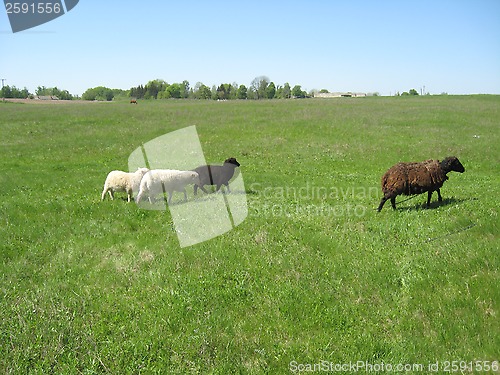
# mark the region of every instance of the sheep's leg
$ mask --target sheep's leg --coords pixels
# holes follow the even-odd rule
[[[114,195],[112,191],[113,190],[109,190],[108,192],[111,200],[114,200]]]
[[[168,199],[167,203],[170,204],[172,199],[173,192],[171,191],[169,191],[168,194]]]
[[[184,202],[187,202],[187,193],[185,189],[183,190],[184,196]]]
[[[139,203],[141,196],[140,192],[139,192],[135,199],[135,202],[138,203]]]
[[[108,190],[104,189],[101,196],[101,201],[103,201],[107,192],[107,191]]]
[[[196,184],[194,184],[194,195],[196,196],[197,195],[198,185]]]
[[[199,187],[198,185],[199,189],[201,189],[205,194],[209,194],[208,192],[204,187],[204,185],[199,185]]]
[[[391,197],[391,203],[393,210],[396,210],[396,197]]]
[[[430,207],[430,203],[433,191],[431,190],[429,191],[428,192],[427,207]]]
[[[388,199],[389,198],[384,196],[383,198],[382,198],[377,210],[379,212],[381,211],[385,203]]]
[[[229,183],[226,184],[227,192],[230,193],[231,193],[229,186]]]
[[[442,197],[440,191],[440,189],[435,190],[437,191],[438,195],[438,201],[441,202],[442,202]]]

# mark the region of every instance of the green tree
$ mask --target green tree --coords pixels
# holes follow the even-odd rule
[[[152,98],[157,99],[159,91],[160,92],[165,91],[168,85],[164,80],[160,79],[156,79],[151,81],[150,81],[146,84],[145,89],[144,98]]]
[[[58,99],[65,100],[72,100],[74,96],[70,94],[68,90],[61,90],[56,87],[50,88],[48,88],[44,86],[38,86],[36,90],[35,89],[35,94],[38,96],[46,96],[57,97]]]
[[[144,98],[145,92],[144,86],[140,85],[139,86],[131,88],[130,91],[129,96],[133,98],[140,99]]]
[[[216,100],[218,99],[218,95],[217,88],[214,84],[211,89],[211,98],[212,100]]]
[[[179,99],[181,98],[184,90],[184,86],[182,84],[178,83],[174,83],[170,85],[169,85],[165,91],[168,93],[168,98],[172,98]]]
[[[25,88],[21,90],[16,87],[17,86],[13,86],[5,85],[0,91],[0,97],[7,98],[20,98],[24,99],[30,96],[31,95],[28,90],[29,89]]]
[[[304,98],[306,95],[307,94],[303,91],[302,90],[300,85],[295,85],[292,90],[291,93],[292,96],[296,98]]]
[[[254,88],[250,86],[247,90],[247,99],[251,99],[253,100],[258,99],[257,93],[256,92]]]
[[[189,97],[190,89],[190,85],[188,81],[186,80],[184,80],[181,85],[181,97],[183,98],[187,98]]]
[[[195,86],[193,93],[194,98],[197,99],[211,99],[211,91],[209,87],[200,82],[198,82]]]
[[[281,96],[283,99],[287,99],[291,98],[291,88],[289,83],[288,82],[284,84]]]
[[[254,78],[254,79],[251,84],[251,88],[252,88],[256,95],[256,99],[262,99],[267,97],[266,94],[266,90],[269,84],[269,78],[265,76],[261,76]]]
[[[268,99],[272,99],[275,97],[276,91],[276,87],[274,83],[275,82],[270,82],[266,89],[266,96]]]
[[[238,87],[237,94],[237,99],[247,99],[247,87],[245,85],[241,85]]]
[[[217,99],[223,100],[227,100],[232,98],[233,97],[232,93],[233,89],[233,86],[230,84],[222,84],[218,86],[217,91]]]
[[[114,93],[112,92],[114,91],[109,88],[101,86],[96,87],[88,89],[82,94],[82,99],[85,100],[89,100],[94,101],[92,100],[105,101],[111,101],[114,97]]]

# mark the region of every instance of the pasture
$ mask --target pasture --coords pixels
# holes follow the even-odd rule
[[[447,360],[475,366],[475,361],[500,361],[500,272],[498,200],[500,193],[500,96],[429,96],[419,97],[246,101],[150,101],[105,103],[25,104],[0,102],[0,373],[143,374],[185,373],[214,374],[284,374],[305,371],[312,366],[350,363],[427,365],[438,362],[442,374]],[[245,183],[249,213],[245,221],[225,235],[181,250],[168,212],[142,210],[117,193],[114,201],[99,199],[107,173],[114,169],[127,170],[127,158],[134,149],[157,136],[195,124],[208,163],[219,164],[228,157],[237,157]],[[426,193],[406,201],[400,195],[396,212],[387,203],[382,213],[375,212],[381,198],[380,176],[398,161],[417,161],[457,155],[467,171],[462,174],[451,172],[441,191],[444,201],[439,205],[435,193],[429,210],[425,208]],[[423,373],[417,366],[403,373]]]

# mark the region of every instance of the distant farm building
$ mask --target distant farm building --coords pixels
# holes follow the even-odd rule
[[[352,92],[336,92],[332,93],[317,93],[313,96],[316,98],[332,98],[351,97],[366,97],[367,95],[366,93]]]

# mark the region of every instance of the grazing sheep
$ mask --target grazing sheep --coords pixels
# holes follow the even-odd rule
[[[220,191],[219,190],[223,184],[227,187],[227,191],[230,192],[229,185],[229,180],[233,177],[235,168],[240,166],[240,165],[235,158],[229,158],[224,161],[223,166],[215,165],[206,165],[198,167],[193,170],[198,173],[200,177],[200,184],[194,184],[194,194],[197,195],[197,189],[200,188],[203,192],[208,193],[205,189],[203,185],[216,185],[216,191]]]
[[[106,194],[108,191],[112,201],[114,198],[114,192],[122,191],[127,192],[128,198],[128,202],[130,202],[134,191],[138,191],[141,180],[144,174],[148,172],[149,169],[145,168],[138,168],[137,172],[129,173],[117,170],[109,172],[106,179],[104,184],[104,188],[102,193],[101,200],[104,200]]]
[[[384,196],[379,204],[378,211],[381,211],[385,202],[390,198],[393,209],[396,209],[395,199],[399,194],[410,195],[428,192],[427,207],[429,207],[431,198],[433,191],[437,191],[438,195],[438,201],[443,201],[439,190],[448,178],[447,173],[454,171],[462,173],[466,170],[455,156],[445,158],[443,161],[435,160],[427,160],[423,162],[403,163],[399,163],[390,168],[383,176],[381,180],[382,190]]]
[[[186,185],[191,184],[199,184],[200,181],[198,173],[191,171],[168,170],[160,169],[152,170],[145,174],[141,181],[138,196],[137,194],[136,203],[140,202],[144,195],[147,194],[150,203],[152,203],[152,197],[163,192],[168,192],[168,203],[170,204],[172,196],[174,191],[183,192],[184,194],[184,200],[187,201],[187,194],[185,188]]]

